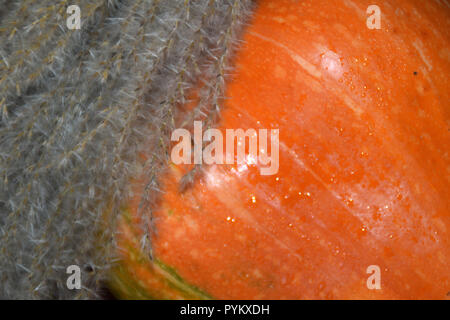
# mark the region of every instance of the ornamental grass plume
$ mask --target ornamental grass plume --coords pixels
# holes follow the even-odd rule
[[[168,159],[171,132],[174,128],[174,119],[181,114],[188,119],[202,117],[207,125],[212,125],[220,110],[224,93],[225,77],[230,73],[232,52],[238,43],[239,35],[252,9],[251,0],[79,0],[75,1],[33,0],[0,0],[0,298],[15,299],[47,299],[100,298],[100,290],[109,268],[115,261],[115,226],[122,204],[129,195],[129,180],[146,169],[148,190],[145,201],[152,202],[159,192],[158,177]],[[82,290],[69,290],[66,286],[66,268],[72,264],[84,268]],[[66,25],[67,9],[72,4],[81,8],[81,30],[69,30]],[[198,89],[199,101],[191,113],[182,114],[179,107],[188,100],[188,93],[194,86]],[[144,148],[152,150],[152,157],[143,166],[138,156]]]

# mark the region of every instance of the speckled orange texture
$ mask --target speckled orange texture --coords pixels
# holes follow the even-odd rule
[[[369,30],[366,26],[366,9],[372,1],[313,0],[309,1],[262,0],[245,35],[245,44],[238,54],[236,76],[229,84],[227,93],[230,97],[222,116],[221,128],[280,128],[280,169],[276,176],[261,176],[255,165],[239,166],[214,165],[205,168],[205,175],[183,194],[178,193],[178,183],[184,169],[173,167],[166,181],[166,192],[155,216],[157,235],[153,238],[154,254],[177,271],[187,281],[219,299],[347,299],[356,298],[445,299],[450,291],[450,134],[450,9],[436,1],[376,1],[382,12],[382,30]],[[368,290],[366,268],[370,265],[380,265],[382,290]]]

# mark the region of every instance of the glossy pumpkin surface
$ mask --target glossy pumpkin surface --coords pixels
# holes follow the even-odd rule
[[[139,247],[139,235],[135,222],[141,187],[136,183],[136,199],[131,199],[121,224],[123,253],[123,261],[115,271],[113,285],[118,296],[132,298],[302,299],[404,299],[447,298],[450,291],[450,81],[450,8],[440,1],[376,1],[382,12],[380,31],[366,27],[368,1],[336,0],[293,1],[289,0],[261,0],[244,37],[245,43],[237,55],[235,77],[228,83],[228,96],[220,125],[221,130],[228,128],[280,129],[279,171],[276,175],[262,176],[255,164],[205,166],[203,175],[184,193],[179,192],[179,181],[188,168],[173,165],[164,180],[165,191],[155,216],[155,232],[152,240],[153,261]],[[381,290],[369,290],[366,284],[369,276],[366,272],[369,265],[378,265],[381,271]]]

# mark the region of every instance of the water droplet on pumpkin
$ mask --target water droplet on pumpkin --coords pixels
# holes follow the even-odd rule
[[[354,200],[351,198],[349,198],[345,200],[345,203],[348,205],[346,206],[353,207],[354,203]]]

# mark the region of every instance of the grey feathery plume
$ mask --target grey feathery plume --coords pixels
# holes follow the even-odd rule
[[[179,105],[185,102],[187,91],[194,85],[201,88],[199,105],[190,116],[211,115],[219,111],[233,46],[237,43],[238,33],[250,11],[251,0],[59,0],[0,0],[0,298],[97,298],[99,286],[114,258],[114,242],[115,220],[128,193],[129,178],[144,171],[149,180],[145,201],[152,201],[158,192],[157,177],[167,158],[170,134]],[[74,264],[84,268],[82,290],[68,290],[66,286],[66,267]],[[68,30],[66,9],[70,5],[78,5],[81,10],[82,25],[80,30]],[[139,163],[137,155],[146,148],[154,156],[143,166]]]

